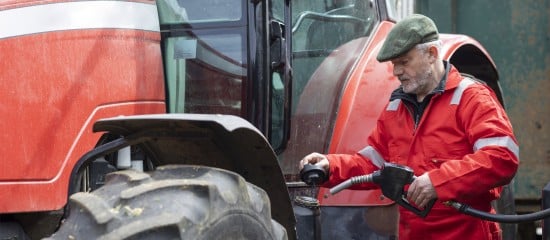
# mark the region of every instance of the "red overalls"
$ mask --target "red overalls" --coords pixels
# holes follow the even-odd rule
[[[452,65],[447,75],[444,91],[433,95],[420,120],[415,122],[408,107],[398,98],[389,102],[379,118],[376,127],[368,138],[368,145],[355,155],[333,154],[328,156],[330,164],[330,179],[324,186],[328,187],[333,186],[353,176],[366,174],[378,169],[385,161],[410,166],[418,177],[427,171],[438,196],[438,200],[426,218],[421,218],[400,207],[399,239],[405,240],[432,239],[501,239],[501,232],[497,223],[481,220],[458,212],[441,203],[450,200],[461,202],[483,211],[494,211],[489,202],[499,197],[501,186],[507,184],[513,177],[517,170],[519,149],[508,117],[492,91],[485,85],[468,78],[463,78]],[[372,184],[355,185],[356,189],[377,188]]]

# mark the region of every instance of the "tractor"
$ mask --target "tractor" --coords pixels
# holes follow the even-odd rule
[[[330,198],[323,198],[328,189],[305,184],[298,170],[298,160],[310,152],[335,153],[352,153],[362,148],[381,111],[399,82],[392,74],[392,63],[379,63],[375,58],[387,34],[398,19],[395,13],[395,2],[390,0],[135,0],[122,1],[10,0],[0,2],[0,58],[2,141],[0,167],[0,239],[375,239],[393,239],[397,238],[396,205],[379,191],[344,191]],[[496,66],[484,47],[473,38],[463,35],[441,34],[443,56],[463,73],[483,81],[491,87],[503,104]],[[506,191],[496,204],[499,212],[514,212],[512,191]]]

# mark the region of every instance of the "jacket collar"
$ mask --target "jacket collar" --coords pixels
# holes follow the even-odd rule
[[[447,65],[451,67],[447,67],[447,72],[445,75],[446,79],[445,90],[446,91],[456,88],[459,84],[463,77],[462,76],[460,73],[453,65],[449,64]]]

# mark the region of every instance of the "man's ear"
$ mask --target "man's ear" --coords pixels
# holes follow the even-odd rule
[[[433,45],[432,45],[428,47],[429,61],[432,64],[439,59],[439,54],[440,54],[437,47]]]

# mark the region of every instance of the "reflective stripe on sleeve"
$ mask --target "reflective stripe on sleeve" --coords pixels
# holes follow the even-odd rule
[[[75,2],[62,2],[36,5],[0,11],[0,39],[5,38],[46,32],[68,30],[91,29],[130,29],[152,31],[160,31],[157,9],[155,4],[142,3],[125,1],[79,1]]]
[[[504,147],[511,151],[515,156],[515,157],[519,159],[519,146],[514,142],[512,138],[508,136],[503,137],[483,138],[476,141],[473,148],[474,152],[484,147],[489,146],[497,146]]]
[[[468,86],[475,83],[474,80],[473,80],[469,78],[464,78],[459,84],[457,88],[455,90],[452,97],[450,104],[453,105],[457,105],[459,104],[464,91],[466,90]]]
[[[400,102],[401,104],[401,99],[394,99],[396,100],[392,100],[388,105],[386,109],[388,111],[396,111],[398,109]]]
[[[369,146],[368,146],[357,152],[361,155],[371,160],[371,162],[375,165],[380,168],[383,166],[386,161],[383,158],[373,147]]]

